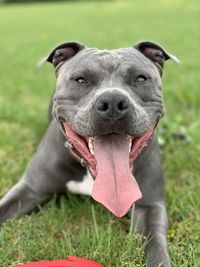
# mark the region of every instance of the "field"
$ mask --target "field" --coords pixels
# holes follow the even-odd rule
[[[48,104],[55,82],[53,67],[47,64],[42,68],[36,68],[36,63],[56,45],[67,40],[78,40],[89,47],[114,48],[131,46],[140,40],[152,40],[161,44],[171,53],[176,55],[182,63],[177,65],[170,61],[166,63],[163,80],[163,90],[165,101],[166,114],[159,127],[159,139],[162,151],[166,185],[166,199],[169,218],[169,226],[168,239],[171,258],[175,267],[200,267],[200,128],[200,77],[199,73],[200,65],[199,47],[200,37],[199,23],[200,6],[197,0],[165,0],[155,1],[137,0],[133,1],[77,1],[39,4],[0,5],[0,52],[0,195],[4,194],[21,176],[29,160],[35,151],[40,140],[48,124],[47,115]],[[49,203],[30,215],[7,223],[0,229],[0,267],[13,267],[21,263],[45,259],[49,260],[63,258],[72,255],[94,259],[108,267],[122,267],[145,266],[144,257],[145,239],[132,233],[129,218],[116,219],[102,207],[86,197],[71,196],[62,196],[58,205],[55,197]],[[187,136],[187,141],[173,139],[172,134],[179,130]]]

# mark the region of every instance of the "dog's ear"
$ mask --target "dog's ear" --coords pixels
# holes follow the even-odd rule
[[[67,42],[61,44],[54,49],[53,50],[46,58],[46,62],[47,61],[51,63],[56,67],[62,62],[63,62],[69,59],[75,55],[77,53],[85,47],[81,44],[77,42]]]
[[[169,54],[166,50],[159,45],[149,41],[143,41],[145,42],[140,42],[133,46],[135,48],[152,61],[154,62],[157,67],[159,71],[161,76],[162,76],[162,73],[165,61],[169,59],[173,60],[176,64],[180,63],[178,59],[173,55]]]

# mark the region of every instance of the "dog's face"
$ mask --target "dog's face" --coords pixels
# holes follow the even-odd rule
[[[97,135],[103,135],[111,133],[119,133],[135,137],[144,134],[155,121],[163,115],[163,105],[160,74],[155,64],[151,61],[135,48],[128,48],[111,51],[103,51],[96,49],[83,48],[78,53],[62,64],[57,71],[57,82],[56,91],[54,97],[54,113],[59,122],[67,121],[74,131],[78,133],[80,136],[93,137]]]
[[[63,44],[56,48],[49,56],[47,60],[53,63],[56,68],[57,83],[54,98],[53,112],[63,132],[69,141],[87,162],[92,175],[96,178],[93,190],[93,198],[102,203],[112,211],[116,216],[123,216],[132,203],[141,197],[141,193],[135,180],[131,173],[133,161],[146,145],[153,134],[156,125],[159,119],[164,113],[161,86],[161,78],[164,61],[171,57],[164,49],[157,45],[150,42],[138,43],[135,47],[108,51],[87,48],[77,43],[69,43]],[[120,195],[118,190],[120,187]]]

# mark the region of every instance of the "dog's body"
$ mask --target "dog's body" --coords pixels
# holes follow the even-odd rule
[[[164,187],[159,148],[154,130],[159,119],[163,114],[163,104],[161,88],[161,77],[164,61],[172,57],[161,47],[151,42],[138,43],[134,48],[121,49],[113,51],[103,51],[95,49],[88,49],[77,43],[66,43],[59,46],[48,56],[47,61],[53,63],[56,69],[57,83],[50,111],[50,122],[49,127],[36,152],[29,164],[22,178],[0,201],[0,224],[11,218],[30,212],[39,204],[48,201],[55,192],[65,192],[67,187],[69,191],[91,195],[96,200],[104,205],[114,214],[119,217],[125,215],[136,200],[134,216],[139,233],[150,235],[150,240],[146,247],[147,267],[171,266],[166,242],[167,220],[166,211],[164,203]],[[64,146],[67,136],[69,150]],[[80,165],[85,164],[87,168]],[[54,117],[51,116],[53,110]]]

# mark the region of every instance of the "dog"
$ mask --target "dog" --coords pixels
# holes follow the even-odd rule
[[[178,63],[176,57],[171,55],[159,45],[149,41],[143,41],[131,47],[114,50],[99,50],[95,48],[88,48],[77,42],[66,42],[56,47],[44,60],[54,65],[57,80],[49,110],[50,121],[49,126],[35,154],[28,165],[21,179],[0,201],[0,225],[8,220],[30,212],[39,204],[44,203],[51,199],[53,194],[66,192],[66,187],[70,192],[90,195],[95,200],[104,206],[118,218],[130,213],[135,202],[134,219],[137,223],[137,232],[150,236],[145,252],[148,267],[171,267],[171,262],[168,252],[166,236],[167,227],[167,218],[164,200],[164,185],[159,146],[157,141],[156,126],[164,114],[161,79],[165,61],[171,59]]]

